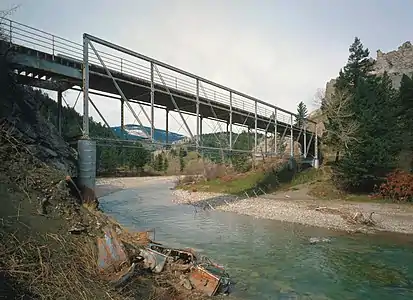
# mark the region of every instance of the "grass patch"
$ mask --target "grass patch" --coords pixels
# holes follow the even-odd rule
[[[244,193],[244,192],[252,189],[257,186],[257,184],[265,179],[266,174],[262,172],[251,172],[232,176],[226,176],[208,181],[199,182],[192,185],[182,186],[181,188],[189,190],[193,190],[209,192],[218,193],[235,194],[235,195]]]
[[[321,169],[310,168],[296,173],[289,184],[292,187],[303,184],[306,184],[318,181],[323,179],[324,175],[324,171]]]
[[[232,175],[227,175],[216,179],[189,184],[182,184],[177,186],[177,188],[188,190],[239,195],[252,194],[259,194],[273,192],[279,190],[290,189],[297,185],[303,184],[315,181],[324,176],[324,173],[315,169],[307,169],[301,172],[292,171],[288,169],[288,164],[283,165],[275,168],[265,170],[261,169],[240,174]]]

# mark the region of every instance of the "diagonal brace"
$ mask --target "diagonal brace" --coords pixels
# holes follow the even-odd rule
[[[156,65],[154,65],[154,69],[155,69],[161,81],[168,94],[169,94],[173,104],[174,105],[176,110],[179,114],[185,126],[187,131],[192,139],[194,138],[192,133],[188,125],[179,108],[175,101],[175,100],[173,96],[165,82],[163,78]]]
[[[104,68],[107,74],[112,80],[114,84],[120,95],[125,102],[135,118],[138,122],[142,129],[142,130],[147,138],[151,138],[147,132],[138,116],[136,114],[128,100],[121,89],[120,88],[117,82],[111,73],[95,48],[91,42],[89,40],[89,44],[100,62]]]

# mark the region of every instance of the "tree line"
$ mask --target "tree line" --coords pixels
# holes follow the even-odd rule
[[[413,165],[413,81],[408,75],[403,75],[399,89],[394,89],[389,73],[380,74],[373,74],[374,61],[369,58],[369,50],[365,47],[357,36],[349,48],[349,55],[347,63],[340,71],[334,85],[334,91],[331,95],[327,95],[322,99],[321,108],[322,112],[325,117],[325,130],[322,140],[326,146],[334,151],[334,161],[332,165],[334,183],[340,188],[352,192],[372,192],[384,184],[392,172],[401,169],[408,173],[412,171]],[[401,188],[406,190],[410,188],[413,196],[413,180],[410,186],[405,184]]]

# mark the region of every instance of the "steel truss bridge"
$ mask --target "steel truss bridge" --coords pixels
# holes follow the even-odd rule
[[[293,142],[297,141],[301,146],[301,155],[318,167],[318,146],[317,125],[312,120],[306,120],[301,128],[294,125],[296,114],[219,84],[99,38],[85,33],[83,37],[83,45],[9,19],[2,19],[0,24],[5,40],[1,42],[9,44],[8,54],[19,83],[50,90],[57,91],[58,113],[58,128],[61,133],[62,125],[62,93],[68,89],[76,90],[83,93],[83,139],[95,139],[89,135],[89,103],[93,106],[105,124],[110,128],[109,124],[91,99],[90,95],[101,95],[119,100],[121,107],[120,124],[124,129],[124,105],[130,110],[138,124],[143,127],[143,122],[131,104],[137,105],[146,120],[150,125],[150,132],[145,132],[146,137],[153,143],[161,143],[155,140],[154,131],[155,107],[166,110],[166,142],[162,144],[168,144],[168,119],[171,111],[178,114],[188,134],[191,145],[198,150],[207,149],[225,150],[230,152],[241,151],[234,148],[238,135],[233,135],[233,126],[240,126],[254,132],[254,149],[257,149],[259,132],[264,133],[266,155],[280,155],[280,140],[289,139],[291,157],[295,156]],[[202,141],[202,127],[204,118],[225,123],[228,140],[221,148],[204,147]],[[193,115],[196,119],[196,129],[189,126],[184,115]],[[273,141],[271,147],[267,147],[268,134]],[[144,110],[144,106],[150,106],[150,114]]]

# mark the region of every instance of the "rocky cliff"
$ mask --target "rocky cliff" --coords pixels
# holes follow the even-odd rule
[[[410,41],[408,41],[399,46],[397,50],[391,51],[387,53],[383,53],[381,50],[377,50],[377,57],[374,63],[374,69],[373,74],[382,74],[386,71],[390,76],[393,82],[393,86],[396,88],[399,88],[401,79],[403,74],[405,74],[411,77],[413,74],[413,47]]]
[[[27,87],[16,85],[12,83],[12,77],[3,75],[0,81],[0,126],[8,131],[13,137],[22,142],[31,153],[41,161],[73,177],[77,177],[76,156],[76,151],[67,144],[59,134],[55,126],[46,121],[39,112],[43,97],[39,97],[39,92]]]
[[[370,58],[374,62],[372,74],[382,74],[385,72],[387,72],[392,80],[393,86],[397,90],[400,86],[401,79],[404,73],[409,76],[413,76],[413,46],[410,41],[408,41],[399,46],[397,50],[394,50],[384,54],[381,50],[377,50],[377,55],[376,59]],[[325,90],[325,96],[330,97],[334,91],[334,86],[336,79],[332,79],[327,82]]]
[[[403,73],[411,77],[413,76],[413,46],[409,40],[394,50],[384,54],[381,50],[377,50],[377,55],[376,59],[370,58],[374,62],[372,74],[382,74],[386,71],[391,78],[394,88],[399,89],[401,80]],[[309,118],[317,122],[319,129],[319,133],[323,133],[324,129],[323,118],[320,109],[317,109],[310,114]],[[334,86],[337,79],[332,79],[326,83],[324,98],[325,96],[328,100],[334,92]]]

